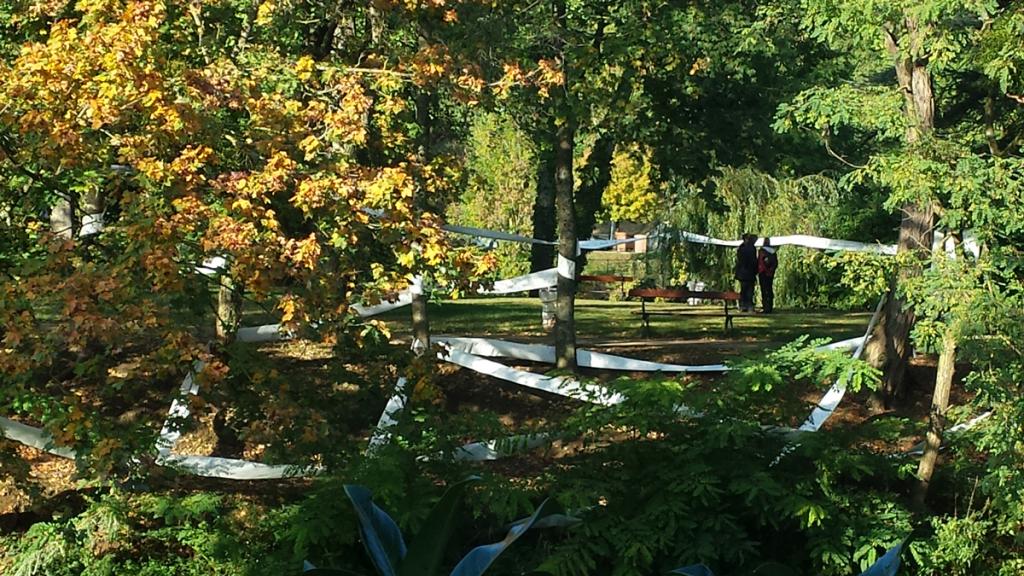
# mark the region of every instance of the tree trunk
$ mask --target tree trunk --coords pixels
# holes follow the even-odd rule
[[[240,323],[241,308],[242,300],[240,287],[236,287],[235,283],[230,275],[225,270],[219,277],[216,329],[217,339],[226,344],[233,342]]]
[[[555,155],[555,198],[559,241],[558,248],[558,263],[555,341],[557,368],[575,371],[577,367],[574,310],[574,301],[576,285],[576,257],[577,248],[573,185],[574,117],[570,96],[570,84],[566,54],[564,48],[567,31],[566,0],[555,0],[556,28],[557,32],[556,47],[561,57],[563,85],[557,90],[554,102],[556,112]]]
[[[413,334],[412,351],[418,356],[423,354],[430,347],[430,333],[427,309],[428,297],[423,279],[416,279],[411,287],[412,295],[411,311],[412,315],[412,330]],[[420,164],[427,165],[432,159],[432,132],[431,109],[432,99],[430,93],[424,90],[416,96],[416,120],[420,130],[417,153]],[[426,204],[427,199],[421,193],[417,199],[421,205]],[[423,182],[417,188],[424,190]]]
[[[914,487],[913,502],[916,508],[924,509],[925,501],[936,464],[945,425],[945,414],[948,407],[951,388],[955,369],[956,351],[957,346],[954,327],[947,327],[942,343],[942,348],[939,359],[929,419],[929,423],[924,452],[918,468],[918,484]]]
[[[429,321],[427,313],[427,309],[428,297],[422,293],[418,293],[414,292],[411,305],[413,338],[412,349],[417,356],[421,355],[429,348],[430,342],[430,336]]]
[[[912,312],[904,309],[904,300],[898,296],[898,284],[921,271],[919,263],[902,267],[895,283],[891,286],[885,312],[885,321],[879,323],[866,354],[883,373],[882,386],[872,399],[872,407],[878,409],[892,408],[895,400],[905,392],[904,378],[910,351],[909,336],[914,320]],[[905,110],[908,120],[906,144],[912,146],[934,131],[934,97],[931,78],[925,60],[914,56],[918,52],[919,32],[914,20],[908,17],[906,24],[909,34],[909,52],[901,50],[893,32],[885,30],[886,46],[895,60],[894,65],[898,82],[905,97]],[[931,250],[934,213],[929,204],[907,204],[902,207],[903,216],[900,227],[898,249],[900,253],[913,252],[919,262],[926,259]]]
[[[536,198],[533,211],[533,237],[542,240],[555,240],[555,155],[550,143],[551,131],[546,131],[544,135],[546,140],[538,145],[538,166]],[[554,261],[555,250],[553,245],[531,244],[530,271],[537,272],[551,268]]]
[[[557,368],[576,371],[576,342],[574,312],[574,300],[576,285],[576,273],[575,268],[577,247],[573,193],[572,163],[573,159],[573,129],[567,121],[559,127],[557,132],[556,175],[555,181],[558,229],[559,237],[555,340]]]

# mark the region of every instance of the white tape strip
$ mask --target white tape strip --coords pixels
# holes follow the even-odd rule
[[[822,250],[866,252],[889,255],[895,255],[897,251],[896,245],[887,245],[866,243],[853,241],[832,239],[806,235],[771,236],[771,244],[774,246],[793,245]],[[741,244],[741,240],[725,240],[691,232],[680,231],[678,234],[679,238],[689,242],[730,247],[737,247]],[[756,245],[763,245],[763,239],[759,238]]]
[[[622,244],[641,242],[657,238],[664,234],[651,234],[647,236],[639,238],[635,237],[623,239],[611,239],[607,240],[601,239],[597,239],[583,240],[578,242],[578,247],[583,250],[594,251],[607,249]]]
[[[290,465],[270,465],[238,459],[205,456],[173,455],[171,450],[180,437],[180,433],[171,423],[172,419],[185,419],[191,415],[187,405],[187,397],[199,394],[196,376],[204,367],[203,362],[196,362],[179,387],[179,396],[173,400],[157,442],[156,464],[171,466],[198,476],[239,480],[277,479],[290,476],[317,474],[318,469],[306,468]]]
[[[271,324],[253,327],[245,327],[239,328],[236,334],[236,338],[239,342],[250,343],[272,342],[281,340],[290,339],[290,335],[282,331],[282,326],[279,324]]]
[[[584,401],[610,406],[623,402],[625,397],[602,386],[581,383],[566,377],[550,377],[519,370],[457,350],[451,350],[446,354],[439,354],[440,358],[480,373],[530,388]]]
[[[534,434],[530,435],[519,435],[503,439],[469,443],[457,449],[453,455],[455,460],[466,461],[493,461],[512,454],[532,450],[548,444],[548,436],[541,434]]]
[[[959,423],[946,430],[945,434],[953,434],[972,429],[977,425],[991,416],[993,412],[989,410],[967,421]],[[911,456],[920,456],[924,454],[925,442],[922,440],[904,454]]]
[[[479,356],[512,358],[551,364],[555,364],[555,350],[553,346],[537,344],[526,344],[485,338],[449,337],[436,337],[431,341],[445,344],[454,349]],[[624,357],[581,349],[577,353],[578,366],[589,368],[644,372],[690,373],[695,372],[723,372],[729,369],[723,364],[691,366],[661,363]]]
[[[492,289],[478,291],[482,294],[505,294],[536,290],[555,286],[557,282],[557,270],[553,268],[543,271],[529,274],[495,282]],[[276,341],[289,338],[287,334],[281,332],[281,327],[278,323],[253,327],[243,327],[238,330],[237,337],[241,342],[250,342],[254,343]],[[398,299],[394,302],[384,302],[380,304],[371,306],[356,304],[351,307],[362,317],[370,317],[403,307],[411,304],[417,284],[415,279],[413,285],[409,288],[398,293]]]
[[[793,245],[822,250],[868,252],[889,255],[896,254],[897,246],[826,238],[808,235],[796,235],[771,236],[771,242],[773,246]],[[557,241],[547,241],[509,233],[470,227],[454,226],[445,226],[444,229],[454,233],[514,242],[550,245],[558,245]],[[741,244],[741,240],[726,240],[690,232],[678,231],[678,237],[689,242],[730,247],[736,247]],[[599,250],[609,248],[619,244],[639,242],[645,239],[630,238],[613,240],[595,239],[580,241],[578,245],[581,250]],[[651,234],[648,239],[658,237],[666,234]],[[757,245],[762,244],[760,238]]]
[[[824,395],[805,422],[800,426],[799,430],[810,431],[817,431],[832,414],[844,396],[847,384],[848,374],[843,374]],[[880,316],[885,300],[884,295],[880,300],[870,320],[864,336],[857,345],[852,355],[854,359],[859,359],[869,338]]]
[[[376,315],[406,306],[411,304],[413,295],[411,289],[405,289],[398,293],[397,299],[393,302],[383,302],[379,304],[369,306],[358,304],[351,306],[360,317],[368,317]]]
[[[451,225],[441,227],[446,231],[457,234],[515,242],[548,245],[557,245],[557,241],[550,241],[542,240],[516,234],[471,227]]]
[[[173,399],[166,418],[157,441],[157,450],[162,453],[170,450],[181,436],[180,431],[171,425],[172,419],[182,420],[191,416],[187,404],[187,397],[197,395],[198,391],[198,384],[195,377],[206,365],[198,360],[183,380],[179,388],[179,395]]]
[[[533,273],[495,282],[492,289],[484,290],[480,290],[479,293],[484,294],[504,294],[527,291],[538,290],[543,288],[552,287],[557,284],[557,272],[555,268],[545,270]]]
[[[211,276],[215,275],[226,266],[226,259],[220,256],[216,256],[203,261],[201,265],[196,267],[195,270],[202,275]]]
[[[559,276],[572,280],[575,280],[575,270],[576,264],[574,260],[565,257],[558,253],[557,260],[557,272]]]
[[[0,431],[9,439],[63,458],[74,459],[76,456],[75,451],[69,448],[53,446],[53,439],[50,434],[39,428],[34,427],[0,416]]]
[[[302,477],[314,475],[320,472],[320,468],[306,468],[287,465],[270,465],[237,459],[214,457],[177,455],[166,452],[159,452],[156,459],[158,464],[179,469],[194,475],[203,477],[236,480],[266,480],[279,479],[287,477]]]
[[[91,214],[85,214],[82,219],[79,234],[80,237],[84,237],[100,233],[104,228],[104,217],[103,213],[95,213]]]
[[[403,377],[399,377],[395,385],[393,394],[386,405],[379,419],[375,430],[370,439],[367,450],[367,454],[371,454],[381,446],[387,443],[391,437],[390,428],[394,427],[397,423],[397,415],[404,409],[406,400],[406,388],[407,380]]]

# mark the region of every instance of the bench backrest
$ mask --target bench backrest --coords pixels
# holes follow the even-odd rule
[[[579,278],[580,281],[585,281],[606,283],[629,282],[633,280],[633,278],[629,276],[613,275],[581,275]]]
[[[687,300],[692,298],[703,299],[737,301],[739,300],[739,293],[730,291],[694,291],[679,289],[635,288],[628,292],[629,297],[646,298],[662,298],[668,300]]]

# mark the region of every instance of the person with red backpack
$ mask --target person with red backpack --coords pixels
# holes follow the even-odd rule
[[[770,238],[766,237],[761,248],[758,253],[757,262],[758,277],[761,294],[762,309],[764,313],[771,313],[774,308],[774,299],[773,284],[774,276],[778,266],[778,259],[774,249],[771,245]]]

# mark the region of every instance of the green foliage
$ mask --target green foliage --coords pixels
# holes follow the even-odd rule
[[[709,193],[695,188],[684,192],[671,212],[670,223],[680,229],[730,239],[749,233],[765,236],[801,233],[834,238],[890,240],[891,232],[885,229],[892,222],[877,203],[880,198],[839,186],[830,178],[823,176],[778,179],[752,168],[734,169],[724,169]],[[776,302],[783,306],[852,308],[865,306],[880,292],[859,286],[853,291],[840,281],[845,275],[861,276],[859,265],[845,273],[844,256],[837,260],[820,252],[796,247],[782,247],[778,250],[779,264],[775,278]],[[735,285],[732,274],[736,250],[721,247],[686,244],[680,248],[678,266],[686,271],[687,277],[701,279],[710,286],[722,289]]]
[[[533,236],[532,218],[537,176],[537,151],[525,132],[510,117],[493,113],[481,113],[476,116],[470,127],[468,140],[466,144],[468,181],[459,201],[448,209],[452,223]],[[500,277],[511,277],[529,272],[529,245],[502,241],[492,250],[498,260],[498,273]]]
[[[606,217],[612,221],[652,222],[660,218],[659,208],[661,196],[659,188],[651,179],[657,177],[652,172],[650,154],[644,153],[636,146],[629,148],[616,150],[612,159],[611,180],[603,196],[603,209]]]

